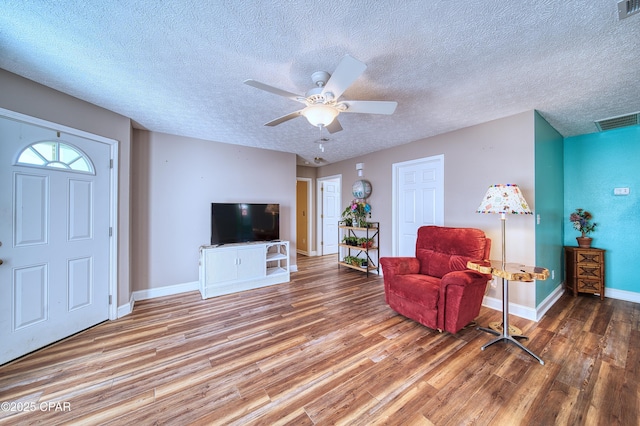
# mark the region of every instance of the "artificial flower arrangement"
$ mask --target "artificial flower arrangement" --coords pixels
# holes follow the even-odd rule
[[[581,232],[583,238],[584,237],[594,231],[597,225],[594,221],[593,224],[591,221],[593,217],[591,213],[583,209],[579,208],[574,212],[570,214],[570,220],[573,224],[574,229]]]
[[[345,209],[342,214],[342,218],[345,220],[351,220],[355,227],[356,226],[365,222],[367,217],[371,218],[371,206],[367,202],[362,199],[354,199]]]

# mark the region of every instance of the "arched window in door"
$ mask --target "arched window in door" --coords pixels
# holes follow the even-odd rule
[[[34,167],[49,168],[55,168],[82,173],[95,174],[95,170],[91,161],[82,151],[66,143],[55,141],[44,141],[34,143],[26,147],[19,155],[15,164]]]

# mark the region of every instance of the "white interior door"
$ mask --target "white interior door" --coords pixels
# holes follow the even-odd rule
[[[0,194],[0,257],[3,261],[0,270],[0,363],[4,363],[103,321],[109,318],[110,228],[110,149],[109,145],[6,118],[0,118],[0,179],[5,189]]]
[[[406,162],[393,164],[393,245],[392,250],[394,256],[414,256],[417,233],[418,228],[425,225],[435,225],[442,226],[444,222],[444,156],[440,155]]]
[[[319,181],[321,198],[321,229],[322,235],[320,247],[321,255],[334,254],[338,253],[338,225],[341,215],[341,180],[339,176]]]

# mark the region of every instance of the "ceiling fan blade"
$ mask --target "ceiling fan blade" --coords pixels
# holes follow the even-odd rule
[[[389,115],[394,113],[398,103],[394,101],[344,101],[339,103],[348,107],[340,112],[353,113],[360,113],[383,114]]]
[[[271,121],[267,123],[265,123],[265,126],[270,126],[272,127],[280,124],[287,121],[295,118],[301,115],[302,111],[303,110],[299,110],[294,112],[278,118]]]
[[[364,72],[367,67],[365,64],[354,58],[349,55],[345,55],[323,88],[322,93],[324,95],[328,92],[332,93],[334,99],[338,99],[351,84]]]
[[[244,84],[281,96],[300,102],[304,103],[304,96],[295,94],[263,83],[257,81],[252,79],[244,80]]]
[[[327,126],[326,127],[327,131],[332,134],[343,130],[343,129],[337,117]]]

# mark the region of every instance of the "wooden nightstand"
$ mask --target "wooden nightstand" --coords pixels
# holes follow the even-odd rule
[[[604,264],[605,250],[594,248],[564,247],[565,251],[566,270],[566,288],[572,292],[575,297],[579,293],[584,293],[599,294],[602,301],[603,300],[605,291],[604,274]]]

